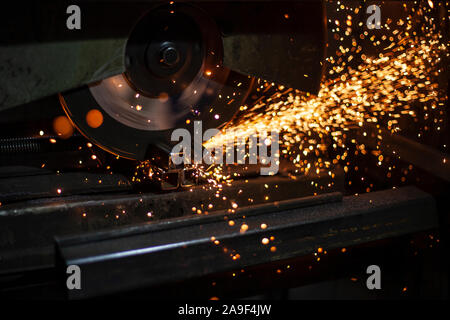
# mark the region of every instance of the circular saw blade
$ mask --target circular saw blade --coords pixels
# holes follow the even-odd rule
[[[123,74],[111,77],[100,82],[89,86],[90,93],[105,112],[117,121],[129,127],[141,130],[150,131],[166,130],[175,128],[180,126],[189,113],[194,112],[196,107],[212,102],[212,98],[218,93],[223,84],[206,78],[201,75],[204,73],[203,67],[199,74],[179,96],[175,97],[170,97],[166,94],[162,94],[158,97],[149,97],[136,91],[133,87],[131,87]]]
[[[202,10],[187,4],[156,7],[141,18],[130,35],[124,54],[126,72],[60,95],[60,101],[67,115],[82,134],[104,149],[122,157],[142,160],[152,156],[148,154],[149,147],[157,145],[162,150],[170,150],[172,129],[185,128],[193,132],[192,124],[197,120],[202,120],[203,130],[219,127],[228,121],[236,112],[245,98],[252,82],[252,78],[237,74],[222,66],[223,48],[220,32],[215,23]]]
[[[85,87],[65,93],[60,95],[60,102],[68,117],[79,131],[90,140],[103,149],[114,154],[125,158],[142,160],[148,158],[147,150],[150,145],[156,145],[168,148],[173,144],[170,139],[172,131],[177,128],[185,128],[191,131],[194,121],[202,120],[203,130],[220,127],[229,121],[245,100],[255,80],[239,74],[219,66],[209,78],[202,74],[177,97],[163,96],[158,98],[146,97],[130,87],[123,73]],[[94,111],[99,112],[101,120],[99,125],[92,125],[89,120],[89,114]]]

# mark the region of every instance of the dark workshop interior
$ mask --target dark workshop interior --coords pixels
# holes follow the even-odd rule
[[[135,300],[408,300],[449,299],[450,133],[448,96],[449,62],[449,1],[429,0],[405,1],[394,0],[198,1],[107,0],[47,1],[10,2],[0,10],[0,299],[23,300],[89,300],[113,298]]]

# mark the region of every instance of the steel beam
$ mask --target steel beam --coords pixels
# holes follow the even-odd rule
[[[212,274],[279,260],[302,256],[313,252],[319,247],[329,249],[349,246],[434,228],[438,225],[435,203],[430,195],[414,187],[375,192],[356,196],[345,197],[342,202],[322,203],[329,195],[292,200],[286,202],[241,209],[230,218],[235,222],[234,226],[229,226],[226,219],[227,213],[213,215],[208,221],[190,220],[175,220],[166,223],[162,226],[149,224],[76,237],[57,239],[57,245],[60,273],[64,282],[66,266],[75,264],[81,268],[82,290],[67,290],[68,298],[84,298],[150,286]],[[248,225],[248,230],[242,232],[242,223]],[[264,222],[268,228],[260,228]]]

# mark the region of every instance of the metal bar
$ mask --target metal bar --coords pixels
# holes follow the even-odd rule
[[[345,197],[342,202],[327,203],[313,206],[274,210],[274,207],[261,208],[257,214],[250,214],[245,207],[230,218],[225,213],[222,219],[216,219],[202,223],[185,224],[175,221],[169,223],[162,229],[152,226],[134,227],[111,231],[107,233],[87,235],[57,240],[60,274],[65,275],[66,266],[74,264],[81,266],[82,290],[68,290],[67,295],[71,298],[78,299],[192,278],[304,255],[311,253],[319,247],[328,249],[354,245],[429,229],[437,226],[435,202],[430,195],[412,186],[399,189],[375,192],[357,196]],[[235,220],[234,226],[229,226],[225,217]],[[249,227],[244,233],[241,226],[244,222]],[[264,223],[268,228],[260,227]]]
[[[272,202],[318,194],[345,190],[343,176],[338,170],[334,180],[326,174],[307,176],[298,176],[296,180],[289,178],[276,176],[236,181],[230,186],[224,185],[219,199],[215,195],[216,189],[203,186],[190,187],[188,191],[184,191],[159,194],[158,193],[70,196],[64,196],[65,192],[58,198],[40,199],[9,204],[4,202],[0,207],[0,275],[23,269],[35,269],[54,266],[54,254],[53,245],[54,237],[89,232],[96,232],[114,227],[150,222],[163,225],[172,218],[186,218],[199,223],[213,215],[217,211],[228,209],[232,200],[241,206]],[[201,215],[193,212],[192,207],[203,210]],[[313,180],[318,186],[310,185]],[[210,203],[213,207],[207,208]],[[223,200],[224,195],[228,200]]]
[[[41,198],[47,198],[59,196],[82,194],[88,194],[108,192],[122,192],[129,191],[133,188],[126,177],[120,174],[86,173],[74,173],[48,174],[0,178],[0,201],[5,202]]]

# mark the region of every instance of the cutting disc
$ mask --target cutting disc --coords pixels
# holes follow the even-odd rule
[[[148,158],[150,147],[157,146],[164,150],[170,150],[170,146],[174,144],[170,139],[172,131],[177,128],[192,130],[192,125],[195,120],[202,120],[203,130],[215,127],[219,127],[231,119],[247,96],[254,79],[237,74],[222,66],[223,50],[220,33],[214,22],[200,10],[192,6],[182,4],[159,7],[150,11],[138,22],[128,40],[124,56],[126,72],[60,95],[60,101],[67,115],[80,132],[99,146],[110,152],[123,157],[142,160]]]

